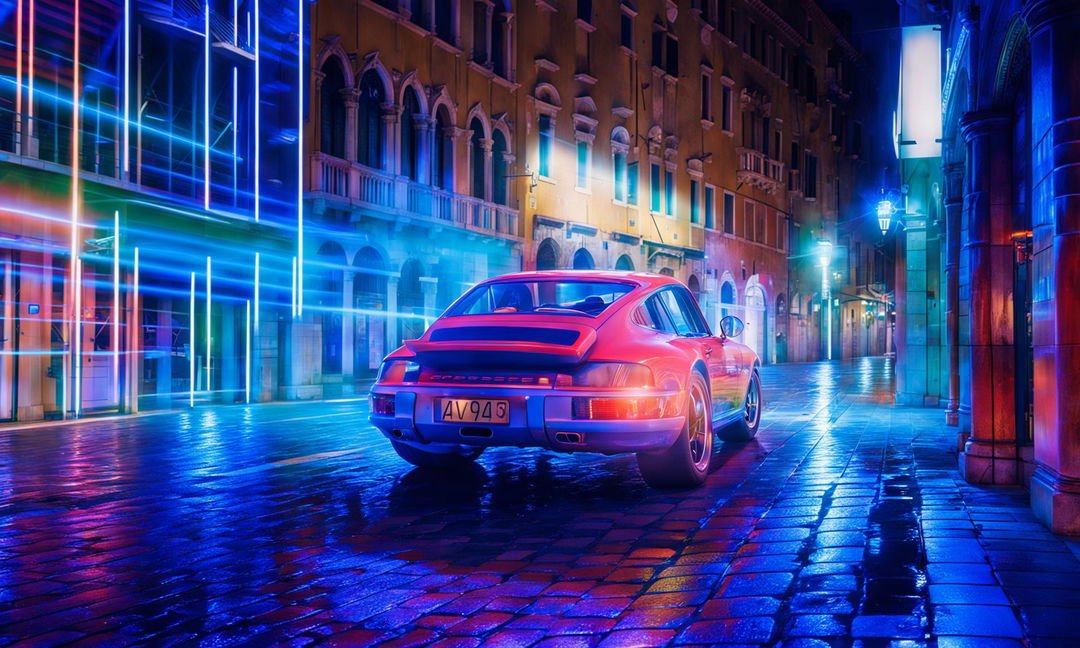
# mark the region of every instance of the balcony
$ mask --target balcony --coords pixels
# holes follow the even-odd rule
[[[764,190],[769,193],[774,193],[782,189],[784,185],[784,165],[780,162],[767,157],[759,151],[745,148],[737,148],[739,164],[737,171],[737,178],[738,182],[747,184]]]
[[[476,198],[447,191],[320,153],[310,155],[311,168],[311,192],[325,194],[358,208],[373,209],[387,214],[436,223],[443,223],[465,230],[520,242],[518,210],[509,207],[492,203]]]

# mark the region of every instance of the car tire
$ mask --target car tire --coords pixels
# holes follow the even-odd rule
[[[637,457],[640,473],[648,485],[660,489],[687,489],[696,487],[703,483],[707,477],[713,448],[713,433],[710,417],[710,398],[707,384],[701,374],[694,370],[688,382],[687,416],[681,433],[673,445],[666,450],[656,453],[639,453]]]
[[[736,422],[724,428],[719,434],[724,441],[739,442],[747,442],[754,438],[759,428],[763,403],[761,395],[761,386],[759,373],[756,368],[752,372],[744,402],[743,416]]]
[[[476,448],[468,452],[448,452],[442,453],[426,451],[406,443],[391,439],[391,443],[394,449],[401,458],[415,466],[443,468],[466,465],[476,460],[483,452],[485,448]]]

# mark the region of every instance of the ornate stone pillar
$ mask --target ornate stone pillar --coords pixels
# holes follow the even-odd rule
[[[382,158],[380,162],[380,169],[392,173],[397,173],[397,163],[400,158],[397,151],[398,133],[398,125],[402,108],[395,104],[389,103],[381,105],[382,136]]]
[[[951,163],[945,166],[945,196],[944,200],[946,241],[945,262],[946,292],[946,344],[948,351],[948,399],[946,413],[946,424],[956,427],[959,423],[960,389],[959,316],[959,282],[960,232],[963,203],[963,180],[964,168],[962,164]],[[961,452],[966,441],[966,435],[962,433],[958,446]]]
[[[492,202],[493,186],[493,139],[489,138],[481,138],[479,141],[483,155],[483,164],[484,190],[482,198],[487,202]]]
[[[967,481],[974,483],[1013,484],[1019,482],[1015,418],[1015,357],[1012,308],[1014,249],[1011,239],[1011,117],[1006,113],[994,110],[968,112],[961,120],[961,132],[968,147],[969,179],[964,201],[964,223],[962,247],[970,283],[967,345],[960,352],[967,352],[970,369],[970,435],[960,456],[961,471]]]
[[[341,91],[344,101],[346,114],[345,125],[345,159],[351,161],[355,161],[357,157],[358,134],[357,130],[358,126],[358,89],[354,88],[348,88]]]
[[[353,297],[355,273],[346,270],[343,274],[341,303],[347,307],[342,314],[342,338],[341,342],[342,364],[342,375],[346,377],[354,375],[355,346],[355,339],[354,328],[355,318],[348,309],[355,306]]]
[[[415,134],[417,145],[416,158],[414,162],[418,168],[417,181],[422,184],[433,184],[431,157],[431,152],[433,148],[432,134],[434,130],[434,121],[426,116],[416,114],[414,121]]]
[[[1080,165],[1080,134],[1076,127],[1080,113],[1080,96],[1076,91],[1076,79],[1080,77],[1080,58],[1076,54],[1076,45],[1080,40],[1080,0],[1039,0],[1028,3],[1025,12],[1030,32],[1031,72],[1034,81],[1031,101],[1033,260],[1033,324],[1035,411],[1034,442],[1036,470],[1031,483],[1032,504],[1036,515],[1056,533],[1080,534],[1080,289],[1080,176],[1075,172]]]

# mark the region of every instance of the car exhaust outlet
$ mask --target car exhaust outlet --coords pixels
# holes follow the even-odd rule
[[[395,429],[391,430],[391,436],[398,439],[403,438],[403,434],[401,430],[399,429]]]
[[[579,444],[583,443],[583,436],[581,433],[573,432],[558,432],[555,436],[556,440],[562,443],[575,444]]]
[[[459,434],[464,437],[481,438],[490,438],[494,435],[490,428],[474,427],[462,427]]]

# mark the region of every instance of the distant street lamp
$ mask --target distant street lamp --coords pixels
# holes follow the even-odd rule
[[[822,301],[826,310],[826,360],[832,360],[832,318],[831,295],[829,277],[829,266],[831,261],[833,244],[830,240],[823,238],[818,240],[818,255],[820,263],[822,267]]]

